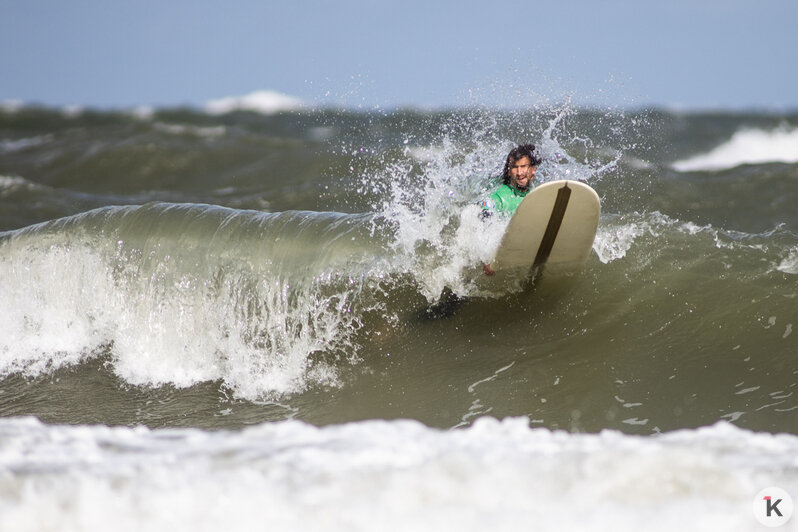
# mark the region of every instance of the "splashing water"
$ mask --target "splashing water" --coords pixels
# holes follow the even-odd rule
[[[481,271],[481,264],[490,262],[500,242],[508,220],[494,217],[482,222],[479,216],[481,204],[500,183],[500,177],[506,153],[520,142],[533,142],[543,161],[538,170],[538,182],[562,179],[572,179],[595,183],[606,173],[616,168],[623,152],[615,150],[611,161],[604,162],[585,160],[581,162],[571,156],[558,138],[559,129],[573,111],[566,105],[553,110],[554,116],[543,122],[544,129],[536,133],[523,128],[526,136],[516,141],[495,137],[492,133],[499,119],[494,116],[476,117],[483,120],[481,126],[468,125],[461,128],[450,126],[450,130],[467,130],[469,135],[462,140],[447,132],[439,144],[432,146],[410,146],[406,138],[402,160],[383,165],[384,170],[376,177],[363,175],[361,179],[362,186],[376,188],[380,194],[372,207],[380,214],[377,220],[393,230],[392,246],[402,270],[413,274],[421,292],[429,302],[435,301],[446,287],[463,296],[488,296],[474,281]],[[577,137],[569,140],[570,144],[578,143],[587,155],[594,146],[588,138]]]
[[[292,213],[269,215],[191,205],[152,205],[140,207],[102,209],[10,234],[1,244],[0,273],[15,282],[0,285],[0,295],[6,304],[0,312],[0,326],[5,333],[0,342],[0,375],[19,373],[35,376],[106,354],[116,374],[132,385],[188,387],[200,382],[219,381],[237,396],[251,399],[298,392],[313,384],[336,385],[335,359],[357,360],[353,337],[362,326],[362,317],[376,302],[359,296],[363,288],[381,275],[381,266],[367,257],[372,250],[362,246],[358,255],[350,250],[360,237],[363,222],[356,217],[318,213]]]

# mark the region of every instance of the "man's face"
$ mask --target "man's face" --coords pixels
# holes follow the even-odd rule
[[[532,165],[529,157],[525,156],[516,161],[510,168],[510,182],[513,187],[520,190],[526,190],[530,187],[531,183],[534,179],[537,167]]]

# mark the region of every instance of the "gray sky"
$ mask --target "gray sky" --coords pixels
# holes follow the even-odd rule
[[[672,0],[657,2],[642,0],[473,1],[397,0],[224,0],[0,0],[0,99],[59,106],[130,107],[141,105],[200,105],[209,100],[261,90],[273,90],[314,103],[389,107],[399,105],[429,107],[471,104],[527,106],[570,98],[578,104],[635,107],[651,104],[692,108],[739,108],[757,107],[798,109],[798,3],[794,0]]]

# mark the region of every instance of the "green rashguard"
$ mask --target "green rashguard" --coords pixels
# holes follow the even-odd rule
[[[534,186],[524,192],[509,185],[503,184],[495,191],[489,197],[483,204],[483,210],[492,211],[510,216],[514,213],[524,198],[534,187]]]

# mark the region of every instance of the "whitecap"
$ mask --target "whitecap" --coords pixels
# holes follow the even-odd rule
[[[46,134],[33,137],[29,137],[18,139],[6,139],[0,140],[0,153],[7,153],[21,151],[33,147],[39,146],[53,140],[54,136],[51,134]]]
[[[496,419],[482,416],[467,428],[443,431],[409,420],[374,420],[319,427],[299,421],[265,423],[238,431],[47,425],[33,418],[0,418],[0,467],[5,470],[0,508],[5,530],[172,530],[176,527],[194,530],[411,530],[576,530],[752,530],[756,526],[750,503],[762,488],[774,484],[795,495],[798,484],[798,436],[755,433],[722,421],[710,427],[680,430],[646,437],[605,430],[597,434],[577,434],[530,427],[528,418]]]
[[[786,126],[782,126],[773,130],[766,130],[751,128],[740,129],[727,141],[708,152],[675,162],[672,166],[676,170],[681,172],[702,171],[712,171],[728,169],[744,164],[785,163],[798,163],[798,128],[790,128]]]
[[[62,115],[68,118],[73,118],[77,117],[81,115],[85,112],[85,107],[81,105],[75,104],[71,104],[61,107],[60,111]]]
[[[205,127],[157,122],[153,127],[160,132],[172,135],[184,135],[208,138],[212,138],[224,136],[228,129],[224,126],[211,126]]]
[[[780,264],[775,268],[779,271],[790,274],[798,274],[798,248],[793,248],[790,252],[787,257],[781,260]]]
[[[235,111],[250,111],[265,114],[274,114],[283,111],[296,111],[306,106],[300,99],[274,91],[268,90],[263,90],[240,96],[233,96],[209,101],[204,105],[204,109],[207,113],[217,115],[229,113]]]
[[[22,100],[16,99],[8,99],[6,100],[0,101],[0,110],[7,113],[15,113],[23,109],[26,104]]]

